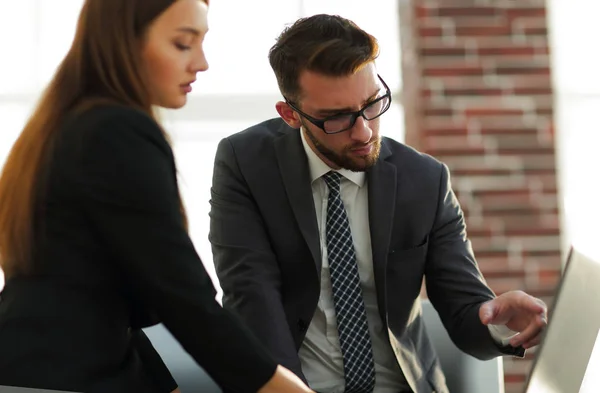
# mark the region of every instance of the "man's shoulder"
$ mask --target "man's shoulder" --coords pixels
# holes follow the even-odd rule
[[[385,154],[384,150],[387,149],[389,156],[388,160],[397,165],[412,167],[424,167],[433,169],[435,168],[439,169],[443,164],[441,161],[432,156],[400,142],[388,137],[382,137],[382,154]]]
[[[287,132],[293,131],[293,129],[286,124],[281,118],[277,117],[278,118],[272,118],[251,126],[243,130],[229,136],[228,138],[232,144],[244,143],[244,145],[253,144],[259,144],[276,138],[283,135]]]

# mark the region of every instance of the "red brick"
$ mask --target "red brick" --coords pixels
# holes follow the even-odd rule
[[[552,270],[552,269],[556,270],[560,272],[562,268],[561,265],[561,260],[560,256],[540,256],[538,257],[528,257],[527,260],[529,265],[534,265],[540,269],[548,269]],[[556,235],[560,235],[560,228],[556,228]]]
[[[549,143],[542,143],[538,134],[508,133],[503,133],[501,134],[497,134],[492,137],[488,137],[489,140],[494,142],[495,146],[500,150],[511,149],[527,149],[546,148]]]
[[[525,375],[521,374],[519,374],[505,373],[505,380],[507,383],[524,382],[525,382],[526,378]]]
[[[522,359],[518,358],[509,357],[505,359],[503,364],[505,373],[510,374],[520,374],[527,375],[530,371],[533,363],[532,362],[533,354],[530,354],[530,357]]]
[[[445,30],[440,27],[423,27],[419,29],[419,35],[423,37],[435,37],[442,36],[444,35],[444,31]]]
[[[453,176],[461,177],[482,175],[489,176],[507,175],[512,174],[535,175],[555,175],[557,170],[553,167],[549,168],[504,168],[490,165],[484,162],[482,168],[474,168],[470,167],[461,169],[452,169]]]
[[[484,196],[479,198],[478,202],[482,204],[487,211],[494,210],[499,210],[509,208],[524,208],[531,209],[532,205],[532,195],[529,191],[529,193],[519,193],[510,195],[498,196],[493,195],[491,196]]]
[[[477,36],[507,36],[511,35],[512,31],[511,27],[505,26],[489,26],[467,27],[456,27],[455,32],[456,36],[464,37]]]
[[[498,125],[496,128],[491,125],[483,125],[480,131],[481,135],[496,136],[500,136],[515,135],[519,137],[526,138],[532,136],[536,136],[539,134],[539,130],[535,128],[526,128],[522,123],[524,122],[520,121],[515,121],[515,123],[511,125]],[[478,120],[482,120],[479,117]],[[509,128],[512,126],[513,128]]]
[[[534,206],[514,206],[512,207],[508,206],[491,208],[485,207],[478,207],[478,212],[486,219],[495,219],[508,220],[512,217],[527,216],[539,216],[541,209]],[[549,213],[558,214],[558,208],[546,208],[542,211]],[[470,215],[470,211],[468,205],[462,207],[466,215]],[[539,233],[533,233],[532,236],[537,236]],[[531,233],[530,231],[524,232],[523,233]],[[524,237],[526,236],[522,235],[520,236]]]
[[[484,75],[485,73],[481,66],[470,66],[462,65],[464,66],[448,67],[442,67],[444,66],[426,68],[423,73],[424,76],[448,76],[471,75]]]
[[[445,18],[444,21],[450,21],[454,26],[461,27],[488,27],[492,26],[496,27],[503,26],[507,26],[507,20],[505,16],[499,15],[492,16],[483,16],[479,17],[475,16],[469,16]]]
[[[462,47],[440,47],[436,48],[422,48],[420,54],[425,57],[428,56],[465,56],[467,52],[466,53],[466,48]]]
[[[523,120],[522,114],[531,113],[521,108],[516,108],[492,106],[468,107],[463,110],[457,109],[442,105],[431,103],[423,107],[425,117],[446,117],[453,116],[457,114],[464,114],[467,118],[498,117],[514,118],[521,123]],[[538,108],[533,111],[533,114],[540,115],[540,118],[552,119],[553,113],[552,108]],[[490,134],[509,132],[537,133],[537,129],[528,129],[521,131],[517,129],[513,129],[509,128],[505,131],[495,132],[493,127],[489,129]]]
[[[477,258],[508,258],[509,256],[507,250],[482,250],[480,251],[475,251],[475,254]]]
[[[508,18],[509,20],[513,20],[517,18],[526,17],[545,17],[547,13],[545,8],[541,7],[536,7],[534,8],[512,8],[506,9],[502,11]]]
[[[487,196],[479,197],[478,202],[484,206],[484,211],[521,208],[531,209],[538,207],[538,194],[530,192],[528,193],[523,193],[501,196]],[[557,204],[556,201],[551,205],[556,208]],[[540,228],[540,232],[544,232],[544,228]],[[554,173],[554,169],[550,170]],[[556,231],[555,227],[552,231]]]
[[[427,4],[428,8],[417,6],[416,11],[421,17],[411,31],[421,35],[413,43],[417,60],[408,67],[406,85],[418,80],[423,97],[416,97],[414,106],[419,111],[416,119],[407,125],[407,134],[419,135],[416,145],[447,163],[451,170],[454,189],[464,210],[468,233],[473,244],[480,268],[491,286],[498,294],[515,289],[522,289],[550,304],[561,273],[561,234],[554,139],[554,103],[549,44],[544,0],[495,0],[484,7],[479,0],[417,0],[417,4]],[[536,350],[529,350],[525,363],[505,359],[506,393],[520,393]],[[422,76],[420,80],[413,79],[413,74]]]
[[[420,4],[424,2],[431,7],[466,7],[483,6],[481,5],[487,1],[477,0],[417,0],[417,4]],[[539,7],[545,5],[544,0],[519,0],[517,3],[513,0],[495,0],[491,1],[487,0],[488,3],[492,3],[499,8],[510,8],[517,7],[528,8]]]
[[[525,215],[517,216],[508,216],[502,217],[502,222],[505,227],[505,230],[508,232],[519,230],[524,231],[535,231],[545,224],[542,220],[539,214],[535,213]],[[559,222],[558,216],[555,214],[555,222]],[[554,223],[552,226],[556,226]],[[534,256],[533,254],[530,256]]]
[[[461,89],[444,89],[444,94],[447,96],[496,96],[503,94],[503,90],[496,88],[465,88]]]
[[[415,9],[415,16],[418,18],[424,18],[429,16],[433,14],[432,10],[430,8],[422,6],[416,6]]]
[[[453,17],[468,16],[495,16],[499,14],[499,11],[494,7],[481,7],[471,6],[469,7],[442,7],[438,9],[436,14],[440,16],[449,16]]]
[[[547,235],[560,236],[560,227],[552,227],[548,226],[546,227],[542,227],[523,229],[524,228],[512,229],[505,229],[504,232],[507,236],[517,237],[524,236]],[[554,262],[554,258],[550,258],[553,260]]]
[[[550,68],[547,66],[521,66],[517,67],[511,66],[503,66],[501,67],[496,67],[496,71],[498,75],[517,75],[521,74],[532,75],[550,75]]]
[[[547,298],[549,299],[553,299],[556,294],[556,287],[552,288],[535,288],[527,289],[527,293],[532,296],[538,298],[543,299]],[[548,304],[552,304],[552,301],[545,301],[547,305]]]
[[[521,109],[505,108],[492,107],[494,108],[469,108],[464,111],[465,116],[470,117],[475,117],[498,116],[521,116],[525,112]]]
[[[490,237],[494,235],[498,231],[493,228],[490,225],[489,227],[471,228],[470,227],[468,231],[468,235],[471,239],[471,237]],[[488,258],[491,260],[498,261],[502,261],[506,262],[506,258]],[[465,206],[464,202],[463,204],[463,208]],[[459,198],[460,202],[461,198]]]
[[[517,95],[550,95],[554,92],[553,91],[552,87],[548,86],[550,87],[540,87],[536,88],[532,87],[518,87],[513,89],[513,93]]]
[[[524,34],[528,36],[546,36],[548,32],[547,28],[545,27],[525,27],[523,30]]]
[[[451,41],[438,37],[424,37],[419,40],[419,48],[461,47],[462,48],[510,48],[514,46],[519,47],[525,46],[528,47],[538,47],[542,49],[548,47],[548,40],[541,37],[535,37],[535,40],[529,40],[525,42],[518,41],[515,37],[507,36],[474,36],[470,37],[457,37]]]
[[[439,126],[424,128],[423,131],[423,135],[428,137],[432,136],[441,135],[466,135],[468,131],[466,125],[462,124],[456,125],[449,124],[445,126]]]
[[[494,62],[497,67],[512,67],[516,68],[527,67],[540,67],[549,66],[549,56],[538,55],[531,57],[519,56],[521,55],[513,56],[508,56],[498,56]]]
[[[549,117],[553,117],[554,113],[554,112],[553,108],[537,108],[535,112],[536,114],[540,115],[544,115]]]
[[[549,54],[549,50],[548,46],[543,47],[525,46],[518,46],[517,45],[510,47],[479,47],[476,52],[481,56],[524,56],[545,55]]]
[[[458,170],[469,170],[475,168],[489,168],[513,170],[520,170],[524,168],[523,164],[520,157],[506,157],[498,158],[500,157],[472,156],[444,156],[438,156],[438,158],[450,167],[452,175]]]
[[[525,278],[525,272],[522,270],[505,270],[501,271],[489,270],[485,270],[480,267],[481,270],[486,280],[499,278],[514,279],[521,279]],[[517,288],[512,288],[515,289]]]
[[[500,78],[503,80],[512,83],[516,87],[523,88],[530,87],[537,88],[544,87],[548,87],[552,86],[552,81],[550,75],[546,74],[547,75],[532,75],[522,76],[518,75],[504,76]]]
[[[497,196],[507,196],[512,195],[516,193],[529,193],[532,191],[526,187],[521,188],[510,188],[490,190],[483,190],[475,191],[474,194],[476,197]],[[548,194],[552,195],[550,194],[556,193],[556,188],[552,189],[543,190]]]
[[[484,220],[489,220],[490,223],[495,222],[503,227],[505,233],[511,233],[516,230],[523,231],[527,231],[535,234],[535,231],[544,225],[538,212],[531,211],[526,214],[518,215],[500,215],[494,216],[489,214],[485,215]],[[474,225],[470,216],[466,215],[468,229]]]
[[[513,86],[503,82],[506,81],[498,78],[498,83],[493,84],[488,82],[481,76],[443,76],[441,77],[431,77],[426,79],[427,84],[430,85],[442,86],[446,89],[466,89],[470,88],[475,89],[495,87]],[[464,66],[465,62],[462,60],[452,63],[449,61],[444,62],[444,60],[439,58],[430,58],[424,61],[425,64],[430,67],[438,67],[444,65]],[[448,58],[448,60],[454,59],[456,58]],[[507,78],[506,82],[510,82]]]
[[[460,178],[464,177],[477,176],[488,176],[493,177],[491,176],[507,175],[516,174],[515,170],[511,169],[500,169],[485,167],[480,168],[456,169],[452,170],[453,177]]]
[[[556,257],[560,257],[561,255],[560,250],[556,249],[557,250],[545,250],[529,251],[525,251],[523,255],[527,257],[549,257],[551,256]]]
[[[421,96],[424,97],[430,97],[433,93],[431,89],[425,88],[421,90]]]
[[[491,116],[481,117],[477,119],[482,128],[488,131],[489,134],[503,134],[511,132],[522,132],[518,130],[537,130],[537,128],[529,124],[523,116],[504,116]],[[542,119],[541,117],[536,117],[536,122]],[[551,117],[545,120],[552,121]]]
[[[425,69],[430,68],[440,68],[444,67],[451,68],[459,68],[475,66],[480,66],[484,64],[481,61],[477,60],[467,62],[465,58],[461,56],[455,57],[429,57],[423,58],[421,63]],[[474,81],[478,82],[476,77],[474,77],[469,79],[469,81]]]
[[[488,284],[496,294],[500,295],[500,294],[511,291],[524,288],[525,286],[525,278],[499,278],[493,277],[489,279],[485,278]]]
[[[558,265],[553,269],[542,269],[538,271],[538,277],[541,283],[545,285],[556,286],[560,280],[562,273],[560,269],[560,265]]]
[[[556,160],[554,154],[542,154],[533,154],[521,157],[521,161],[524,169],[530,169],[528,170],[537,169],[552,169],[556,168]]]
[[[428,108],[424,108],[424,115],[428,117],[431,116],[451,116],[455,114],[454,110],[450,108],[436,108],[426,107]]]
[[[461,147],[449,147],[447,148],[443,146],[438,146],[434,148],[424,148],[425,153],[429,154],[433,156],[437,156],[442,154],[447,155],[465,155],[484,154],[486,153],[486,149],[480,146],[476,147],[465,146]]]

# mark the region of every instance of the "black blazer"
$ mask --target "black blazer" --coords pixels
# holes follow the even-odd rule
[[[303,377],[298,352],[317,306],[320,289],[321,253],[308,164],[299,131],[290,128],[280,118],[269,120],[222,140],[217,150],[213,178],[210,236],[216,269],[224,293],[223,305],[237,312],[253,329],[278,362]],[[478,316],[479,305],[495,296],[483,280],[467,238],[463,214],[451,188],[447,167],[433,158],[387,138],[382,138],[381,154],[377,163],[367,172],[370,230],[378,306],[383,323],[389,330],[390,344],[409,384],[415,392],[447,392],[441,368],[423,325],[419,294],[424,277],[429,297],[454,342],[466,353],[484,359],[514,352],[512,347],[499,348]]]
[[[254,392],[273,375],[276,365],[240,321],[221,308],[215,300],[215,290],[185,230],[180,210],[175,166],[172,152],[158,125],[149,117],[138,111],[117,106],[101,106],[71,117],[65,123],[55,141],[40,191],[41,196],[36,215],[36,232],[33,250],[33,274],[8,277],[0,302],[0,385],[6,385],[96,393],[171,392],[177,385],[141,329],[162,321],[182,345],[222,388],[232,391]]]

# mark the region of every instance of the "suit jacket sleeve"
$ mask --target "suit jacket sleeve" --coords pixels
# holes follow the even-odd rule
[[[141,360],[146,371],[155,382],[161,391],[169,393],[176,389],[178,387],[166,365],[144,332],[139,329],[132,330],[132,341]]]
[[[187,233],[180,210],[175,167],[170,148],[157,124],[146,115],[130,109],[111,109],[97,124],[84,131],[84,136],[78,189],[81,191],[84,208],[90,223],[96,230],[99,238],[114,256],[115,268],[128,278],[132,293],[143,302],[143,306],[155,313],[188,353],[225,389],[238,392],[254,392],[267,382],[275,371],[276,364],[256,339],[233,314],[223,309],[215,300],[215,289]]]
[[[434,223],[430,235],[426,271],[426,283],[428,296],[438,312],[445,327],[454,343],[462,350],[479,359],[489,359],[502,354],[519,355],[523,348],[500,347],[492,337],[488,328],[480,322],[479,308],[483,302],[493,299],[495,295],[485,282],[475,260],[471,244],[467,237],[464,216],[451,186],[448,167],[441,163],[438,207]]]
[[[291,370],[304,380],[297,351],[283,307],[280,271],[276,257],[273,253],[265,226],[239,167],[233,147],[227,138],[220,142],[216,154],[211,194],[210,229],[210,238],[217,275],[224,293],[223,305],[237,313],[247,323],[278,362]]]

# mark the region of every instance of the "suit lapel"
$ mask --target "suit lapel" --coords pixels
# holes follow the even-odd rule
[[[286,134],[275,140],[275,150],[283,182],[288,198],[301,232],[309,248],[315,262],[319,276],[322,263],[320,249],[320,245],[318,228],[312,192],[308,162],[302,143],[299,131],[286,127],[282,131]]]
[[[386,275],[385,271],[395,213],[394,209],[396,200],[397,180],[396,167],[385,160],[392,154],[382,138],[381,152],[378,162],[367,172],[368,180],[368,189],[369,195],[368,204],[373,262],[379,310],[383,322],[387,324],[385,294],[385,279]]]

